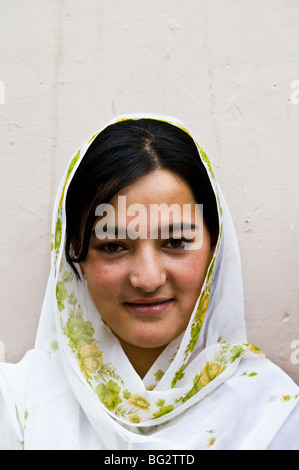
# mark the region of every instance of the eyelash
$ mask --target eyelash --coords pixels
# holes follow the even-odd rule
[[[115,255],[120,253],[126,250],[126,247],[116,242],[110,242],[103,244],[98,247],[98,250],[110,255]],[[163,244],[163,247],[173,250],[178,251],[183,249],[185,245],[184,244],[187,243],[191,243],[194,241],[183,238],[172,238]],[[169,247],[165,246],[172,242],[182,242],[184,243],[178,247]],[[109,251],[108,247],[110,246],[108,245],[115,247],[119,247],[124,248],[121,250]]]

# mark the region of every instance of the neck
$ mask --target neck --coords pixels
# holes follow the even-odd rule
[[[143,379],[151,367],[166,347],[164,346],[157,348],[151,348],[147,349],[132,345],[126,342],[120,338],[118,338],[121,345],[127,357],[131,363],[137,374]]]

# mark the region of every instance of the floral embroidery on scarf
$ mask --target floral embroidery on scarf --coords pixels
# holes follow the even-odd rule
[[[194,320],[194,321],[191,328],[191,338],[187,348],[185,352],[185,357],[189,352],[190,354],[193,350],[197,342],[199,334],[201,330],[202,326],[207,310],[209,301],[210,293],[208,292],[203,292],[201,297],[199,303]]]
[[[58,210],[56,221],[55,229],[55,233],[53,234],[51,246],[51,250],[54,250],[55,254],[55,267],[58,256],[60,248],[62,236],[62,208],[64,197],[66,186],[69,179],[76,164],[79,159],[81,151],[81,147],[75,155],[72,160],[69,166],[61,195]],[[54,237],[54,242],[53,240]]]
[[[154,375],[157,382],[161,380],[164,374],[164,373],[160,368]]]
[[[293,396],[291,395],[284,395],[280,398],[281,402],[289,402],[293,399],[297,399],[299,398],[299,394]]]
[[[208,448],[212,447],[215,443],[217,439],[215,435],[215,431],[216,432],[214,429],[210,429],[212,430],[205,431],[210,434],[210,436],[207,440],[207,446]]]
[[[51,359],[51,355],[59,350],[59,344],[57,340],[55,339],[53,340],[49,343],[49,350],[47,351],[49,355],[50,360]]]
[[[103,383],[101,383],[96,387],[95,392],[96,392],[98,396],[100,401],[104,404],[109,411],[112,411],[116,409],[118,405],[122,402],[122,400],[119,395],[121,390],[121,387],[117,385],[118,384],[114,381],[110,380],[107,384]]]
[[[93,376],[99,369],[103,362],[102,353],[98,348],[96,344],[82,346],[79,350],[78,355],[78,363],[80,368],[84,375],[87,380],[91,380]]]
[[[245,373],[241,374],[241,376],[252,377],[254,377],[258,375],[258,373],[256,372],[247,373],[249,372],[243,372]]]
[[[127,402],[131,405],[146,411],[148,412],[150,408],[150,404],[145,398],[138,394],[133,394],[132,396],[131,394],[129,401]]]
[[[153,413],[153,418],[151,419],[155,419],[165,415],[173,411],[174,407],[173,405],[169,405],[165,406],[165,399],[159,399],[155,404],[159,409],[157,412]]]
[[[198,373],[193,380],[193,386],[189,392],[184,396],[179,399],[183,404],[196,394],[213,380],[220,374],[224,371],[225,367],[220,364],[213,361],[209,361],[206,365],[199,376]]]
[[[214,181],[215,179],[215,175],[212,168],[210,161],[207,155],[202,148],[201,148],[197,142],[196,143],[199,149],[202,159],[207,165],[210,173],[213,179]]]
[[[28,409],[25,409],[24,418],[24,429],[26,428],[26,424],[28,420],[29,416],[29,414]]]

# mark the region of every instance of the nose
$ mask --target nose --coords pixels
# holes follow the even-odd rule
[[[132,268],[131,266],[130,279],[131,285],[136,288],[139,288],[146,292],[153,292],[166,283],[166,273],[161,258],[155,249],[156,248],[146,245],[135,253]]]

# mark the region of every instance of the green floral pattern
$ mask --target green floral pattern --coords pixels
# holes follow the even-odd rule
[[[112,411],[116,409],[118,405],[123,401],[120,397],[121,386],[120,388],[115,381],[111,380],[106,384],[105,383],[101,383],[96,387],[95,392],[96,392],[98,396],[100,401],[104,404],[109,411]]]

